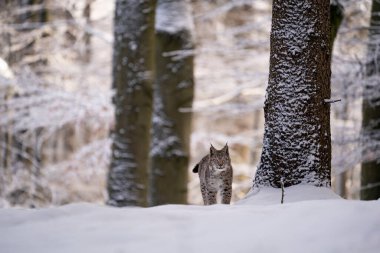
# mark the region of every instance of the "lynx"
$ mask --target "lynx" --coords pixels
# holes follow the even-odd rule
[[[226,144],[222,150],[216,150],[211,144],[210,150],[210,154],[206,155],[193,169],[193,172],[199,174],[202,197],[205,205],[211,205],[217,203],[217,194],[220,193],[221,199],[222,204],[229,204],[231,199],[232,187],[232,182],[233,170],[231,165],[231,161],[229,155],[228,145]]]

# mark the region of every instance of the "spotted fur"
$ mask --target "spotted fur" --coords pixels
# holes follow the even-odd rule
[[[233,171],[229,154],[228,145],[226,144],[223,149],[217,150],[211,145],[210,149],[210,153],[206,156],[194,167],[193,172],[199,174],[202,197],[205,205],[211,205],[217,203],[217,194],[219,193],[221,196],[221,200],[222,204],[229,204],[231,199],[232,189],[232,181]]]

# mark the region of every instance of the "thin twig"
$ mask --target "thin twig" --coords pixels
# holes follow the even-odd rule
[[[339,102],[342,100],[340,99],[324,99],[324,102],[330,104],[334,103]]]
[[[280,180],[282,193],[281,198],[281,204],[285,203],[284,202],[284,194],[285,196],[284,191],[284,182],[282,177]]]

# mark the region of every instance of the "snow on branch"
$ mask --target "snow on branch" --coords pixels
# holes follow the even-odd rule
[[[198,19],[206,20],[208,19],[212,19],[225,14],[234,8],[246,5],[250,5],[254,4],[257,8],[258,9],[267,9],[267,1],[261,0],[251,1],[253,0],[234,0],[230,1],[226,1],[228,2],[217,7],[212,10],[201,14],[195,17]],[[266,7],[261,7],[264,6]]]
[[[69,159],[60,163],[48,166],[45,169],[44,178],[50,182],[50,189],[53,197],[52,202],[57,205],[65,204],[68,201],[87,201],[104,203],[106,195],[105,190],[107,169],[109,165],[111,154],[111,140],[108,138],[94,141],[83,147]]]
[[[85,122],[91,122],[92,126],[101,125],[110,125],[113,119],[113,108],[110,102],[111,92],[104,92],[100,93],[96,91],[86,90],[74,92],[65,91],[58,88],[47,88],[40,84],[40,80],[29,77],[24,79],[20,77],[16,80],[18,89],[17,95],[5,100],[0,101],[0,114],[4,116],[0,120],[0,128],[5,128],[10,125],[14,131],[34,130],[38,128],[44,128],[57,129],[69,123]]]
[[[172,34],[177,33],[181,31],[189,31],[192,33],[194,29],[194,25],[192,17],[192,13],[190,1],[186,0],[177,1],[165,0],[159,0],[157,4],[156,13],[155,27],[156,31],[162,32],[166,32]]]

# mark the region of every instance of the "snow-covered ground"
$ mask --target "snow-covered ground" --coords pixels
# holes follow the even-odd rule
[[[341,199],[328,189],[309,186],[297,186],[286,189],[285,204],[278,204],[281,197],[281,189],[264,189],[248,194],[247,198],[232,206],[222,205],[207,206],[181,205],[169,205],[150,208],[117,208],[83,203],[43,209],[0,209],[0,253],[37,252],[103,253],[108,252],[122,253],[143,252],[185,253],[195,252],[264,253],[262,252],[320,253],[337,252],[352,253],[380,252],[380,201],[349,201]]]

